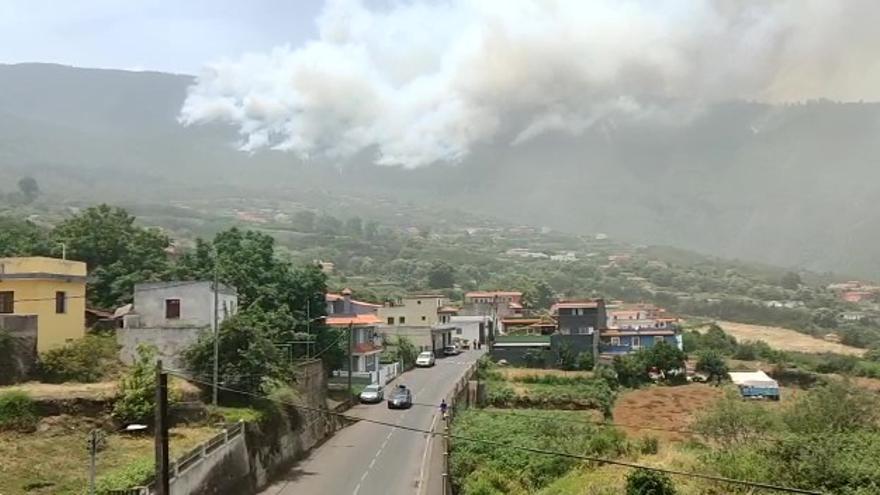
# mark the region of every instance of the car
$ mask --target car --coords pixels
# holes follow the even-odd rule
[[[449,345],[451,346],[446,346],[444,349],[444,355],[449,356],[453,356],[459,354],[459,352],[455,345]]]
[[[429,351],[424,351],[419,354],[414,364],[418,367],[430,367],[434,366],[435,362],[435,358],[433,353]]]
[[[407,409],[412,407],[413,401],[411,391],[403,385],[399,385],[394,391],[391,397],[388,399],[387,404],[388,409]]]
[[[381,385],[375,384],[367,385],[359,395],[360,402],[365,403],[377,403],[381,402],[384,398],[384,389]]]

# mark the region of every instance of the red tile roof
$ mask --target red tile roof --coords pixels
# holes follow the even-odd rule
[[[347,316],[330,316],[326,318],[327,325],[339,327],[340,326],[369,326],[379,324],[381,321],[375,314],[362,314],[361,315]]]

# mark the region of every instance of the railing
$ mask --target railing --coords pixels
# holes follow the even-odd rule
[[[213,453],[226,445],[231,441],[244,433],[244,422],[240,421],[233,425],[184,454],[171,463],[169,467],[171,484],[184,473],[201,462],[207,457]],[[155,480],[149,482],[146,486],[140,486],[122,490],[113,490],[106,492],[110,495],[149,495],[155,492]]]

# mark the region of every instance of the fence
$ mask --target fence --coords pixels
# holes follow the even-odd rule
[[[229,444],[233,440],[244,433],[244,422],[240,421],[176,459],[169,467],[170,475],[170,483],[172,490],[176,479],[183,475],[189,470],[202,462],[212,454]],[[108,495],[150,495],[155,492],[155,479],[145,486],[134,487],[129,489],[108,491]]]
[[[443,454],[442,493],[445,495],[450,495],[453,493],[450,472],[450,452],[451,442],[448,436],[449,432],[449,427],[454,416],[458,410],[469,407],[471,396],[469,392],[469,382],[477,371],[478,363],[474,363],[467,370],[460,380],[458,380],[450,393],[446,398],[448,406],[448,412],[446,420],[441,427],[444,435],[441,435]]]

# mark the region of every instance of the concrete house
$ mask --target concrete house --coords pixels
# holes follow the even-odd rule
[[[490,316],[496,321],[507,318],[522,316],[523,312],[522,297],[522,292],[516,291],[473,291],[465,294],[464,299],[464,305],[460,314],[464,316]]]
[[[123,328],[117,330],[117,340],[120,346],[120,358],[127,363],[133,362],[138,345],[142,343],[153,344],[158,350],[158,357],[176,368],[182,365],[180,354],[197,341],[201,333],[213,331],[214,311],[214,287],[211,281],[176,281],[136,284],[134,290],[134,301],[123,320]],[[237,290],[219,283],[217,290],[217,325],[238,312]]]
[[[85,305],[87,268],[85,263],[45,257],[17,257],[15,258],[0,258],[0,315],[32,315],[37,317],[37,351],[42,353],[82,338],[85,334]]]
[[[467,341],[473,347],[475,343],[487,344],[491,335],[492,327],[492,319],[488,316],[461,316],[453,315],[450,319],[450,324],[456,328],[453,334],[453,340],[457,339]]]
[[[448,306],[449,301],[445,296],[433,294],[425,294],[421,295],[407,295],[397,301],[387,303],[378,309],[378,316],[385,325],[433,326],[441,323],[441,309]]]
[[[383,349],[381,336],[377,330],[377,326],[381,321],[377,315],[380,305],[360,301],[353,299],[351,290],[345,289],[339,294],[328,293],[325,297],[327,304],[327,325],[351,332],[352,354],[352,372],[357,373],[377,373],[380,367],[379,358]],[[348,362],[343,365],[347,371]],[[342,345],[348,345],[346,340]]]
[[[650,347],[662,340],[683,350],[683,344],[678,324],[680,319],[669,314],[664,309],[651,304],[639,303],[637,304],[620,304],[608,309],[608,329],[602,331],[600,337],[600,352],[611,354],[622,354]]]

